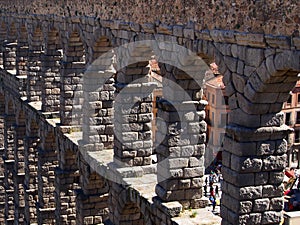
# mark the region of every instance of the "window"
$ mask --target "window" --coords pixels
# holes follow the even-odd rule
[[[216,103],[215,102],[215,96],[216,95],[212,94],[212,104]]]
[[[211,126],[214,126],[214,112],[212,112],[211,115]]]
[[[210,110],[207,110],[206,113],[205,119],[209,126],[210,124],[211,126],[210,115]]]
[[[297,162],[298,161],[297,157],[298,155],[298,151],[300,150],[296,149],[293,149],[292,152],[292,162]]]
[[[289,97],[287,101],[287,104],[291,104],[292,102],[292,95],[289,95]]]
[[[228,96],[223,96],[222,101],[222,105],[229,105],[228,100]]]
[[[211,130],[210,134],[209,143],[213,145],[214,143],[214,134]]]
[[[223,141],[225,133],[220,133],[219,139],[219,143],[222,148],[223,145]]]
[[[297,94],[297,104],[300,104],[300,94]]]
[[[295,130],[295,137],[294,141],[295,143],[299,143],[300,141],[300,130]]]
[[[300,111],[298,111],[296,117],[297,115],[296,120],[296,124],[300,124]]]
[[[227,123],[227,113],[222,113],[221,116],[221,120],[219,125],[221,126],[219,127],[225,127]]]
[[[288,111],[285,115],[285,124],[287,125],[291,125],[291,113],[289,112]]]
[[[209,103],[210,99],[210,92],[208,92],[207,96],[207,100]]]

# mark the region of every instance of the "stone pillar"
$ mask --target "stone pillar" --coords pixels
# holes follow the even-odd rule
[[[41,96],[42,96],[41,72],[41,61],[43,53],[41,48],[42,48],[40,43],[38,42],[32,42],[30,46],[28,55],[27,68],[27,97],[28,101],[36,102],[42,100]]]
[[[115,88],[115,80],[113,77],[115,71],[104,70],[102,75],[99,71],[102,65],[91,65],[86,73],[83,81],[84,83],[83,89],[84,93],[83,114],[83,141],[80,147],[89,146],[88,150],[94,151],[98,150],[109,149],[113,149],[114,139],[113,127],[114,113],[113,109]]]
[[[6,41],[3,42],[2,53],[3,51],[3,66],[5,70],[16,70],[16,55],[17,43],[6,40]]]
[[[57,46],[56,44],[51,42],[52,43],[48,43],[47,50],[46,48],[45,54],[42,58],[42,110],[46,112],[52,112],[59,111],[60,107],[60,61],[62,58],[61,52],[57,50]]]
[[[24,222],[25,205],[24,192],[25,167],[24,162],[24,138],[26,135],[26,130],[25,121],[20,122],[21,118],[19,117],[15,128],[14,139],[15,137],[14,155],[15,161],[13,179],[14,183],[15,201],[15,207],[14,211],[15,215],[15,225],[20,224]]]
[[[38,224],[55,224],[55,209],[56,205],[55,192],[55,170],[58,164],[57,154],[56,139],[54,133],[49,133],[45,130],[44,130],[42,137],[41,145],[38,151],[38,201],[37,208]]]
[[[224,180],[222,184],[222,200],[221,215],[223,219],[221,224],[279,224],[282,218],[283,202],[283,186],[282,184],[287,157],[287,143],[284,139],[290,130],[290,128],[284,125],[283,121],[277,126],[250,128],[244,126],[229,124],[224,141],[224,149],[222,154],[223,164],[222,172]],[[254,117],[249,116],[249,120]],[[236,121],[233,118],[232,122]]]
[[[76,224],[94,224],[103,223],[108,217],[108,190],[109,186],[105,179],[92,170],[88,164],[84,160],[81,153],[79,157],[80,173],[80,183],[81,189],[77,190],[76,203]]]
[[[152,136],[152,126],[151,122],[153,117],[152,110],[152,99],[153,95],[152,92],[156,86],[156,83],[149,82],[149,62],[142,62],[133,64],[118,72],[116,83],[117,91],[116,89],[115,106],[115,130],[114,159],[116,163],[126,166],[137,166],[150,165],[153,145]]]
[[[79,187],[79,173],[77,164],[76,159],[76,151],[78,150],[78,146],[76,144],[68,145],[62,142],[58,142],[62,139],[58,138],[57,137],[58,157],[58,161],[59,165],[55,171],[55,197],[56,201],[55,218],[56,223],[61,224],[76,224],[76,196],[75,192]],[[63,134],[62,132],[58,132],[58,136]]]
[[[81,80],[84,70],[85,64],[80,62],[78,63],[67,62],[63,62],[61,74],[61,84],[60,107],[60,113],[61,123],[64,125],[77,125],[82,123],[81,105],[82,103],[82,87]]]
[[[16,52],[16,74],[19,75],[27,75],[27,68],[26,64],[28,60],[28,52],[29,54],[28,48],[28,44],[26,39],[25,38],[27,37],[23,37],[23,39],[19,40],[18,41]]]
[[[41,73],[43,52],[43,33],[39,26],[35,27],[34,28],[34,24],[28,23],[27,28],[28,26],[28,43],[29,49],[27,63],[27,96],[27,100],[33,102],[38,102],[42,100],[42,84],[41,79],[42,73]]]
[[[202,187],[203,183],[202,178],[204,174],[204,160],[206,133],[206,124],[202,117],[205,104],[199,101],[185,102],[181,102],[180,105],[171,105],[170,102],[164,101],[160,101],[158,104],[158,118],[164,118],[167,133],[161,144],[157,148],[158,168],[158,184],[156,188],[157,195],[164,201],[178,201],[186,208],[195,208],[204,207],[206,203],[202,198]],[[159,128],[163,126],[163,124],[158,123],[157,139],[160,139],[164,135]],[[183,123],[181,115],[185,116],[189,119]],[[197,109],[200,114],[196,114],[193,108]]]
[[[156,193],[163,202],[179,201],[184,208],[200,208],[207,206],[207,200],[202,198],[203,194],[202,192],[204,169],[204,158],[207,126],[205,120],[205,113],[204,109],[207,104],[207,101],[202,100],[200,83],[193,79],[186,73],[175,68],[171,68],[167,65],[161,65],[163,76],[162,84],[163,86],[163,98],[157,104],[157,127],[156,140],[159,144],[156,149],[158,162],[157,169],[158,183],[156,186]]]
[[[6,113],[4,117],[4,153],[3,157],[4,163],[4,177],[5,199],[5,218],[6,224],[12,224],[14,220],[14,184],[13,176],[15,160],[14,157],[14,139],[15,117],[14,110],[12,104],[8,104],[6,108]]]
[[[83,102],[82,79],[85,68],[85,62],[84,47],[82,41],[77,33],[72,33],[67,41],[66,39],[67,45],[66,50],[64,54],[61,67],[61,77],[60,81],[61,85],[60,102],[60,116],[61,124],[66,126],[73,125],[77,125],[82,124],[82,106]]]
[[[31,123],[27,122],[26,127],[26,136],[24,140],[25,158],[25,179],[24,183],[25,195],[25,224],[37,223],[37,214],[36,205],[38,201],[38,174],[37,170],[38,154],[38,147],[40,140],[38,136],[38,128],[37,124],[32,121]]]

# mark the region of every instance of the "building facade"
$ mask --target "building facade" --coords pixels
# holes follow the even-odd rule
[[[206,110],[206,115],[208,127],[207,132],[207,143],[206,160],[205,162],[206,168],[214,165],[221,161],[221,150],[224,137],[225,133],[225,127],[227,123],[228,117],[229,108],[228,103],[228,98],[225,94],[225,87],[222,80],[223,76],[215,73],[212,67],[212,71],[216,75],[207,79],[205,83],[204,94],[206,99],[208,103]]]
[[[300,82],[298,81],[296,85],[292,91],[290,93],[288,100],[284,103],[283,108],[285,123],[287,125],[294,129],[294,132],[289,135],[287,140],[289,148],[288,153],[288,166],[291,167],[295,167],[299,168],[300,150],[299,152],[300,146]]]

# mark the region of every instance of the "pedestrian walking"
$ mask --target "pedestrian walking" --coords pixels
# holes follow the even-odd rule
[[[219,188],[217,184],[215,187],[215,195],[219,197]]]
[[[210,199],[210,200],[212,204],[212,210],[214,213],[216,205],[216,200],[215,196],[211,196]]]

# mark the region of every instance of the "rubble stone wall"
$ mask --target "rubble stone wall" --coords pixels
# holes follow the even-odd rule
[[[157,0],[139,0],[131,1],[129,0],[115,1],[104,0],[106,1],[89,0],[83,2],[78,0],[74,1],[69,0],[59,1],[52,0],[46,2],[42,0],[36,0],[32,1],[26,0],[15,0],[7,2],[3,0],[1,6],[1,12],[13,12],[29,14],[55,14],[59,16],[89,16],[98,17],[102,19],[119,20],[130,22],[145,23],[160,23],[169,25],[173,24],[186,24],[190,22],[194,22],[198,29],[219,29],[258,32],[270,34],[286,34],[290,35],[294,34],[299,36],[299,28],[300,18],[299,14],[300,6],[299,1],[295,0],[284,1],[276,0],[266,0],[262,1],[248,0],[227,1],[219,0],[199,1],[201,0],[169,0],[165,1]]]

